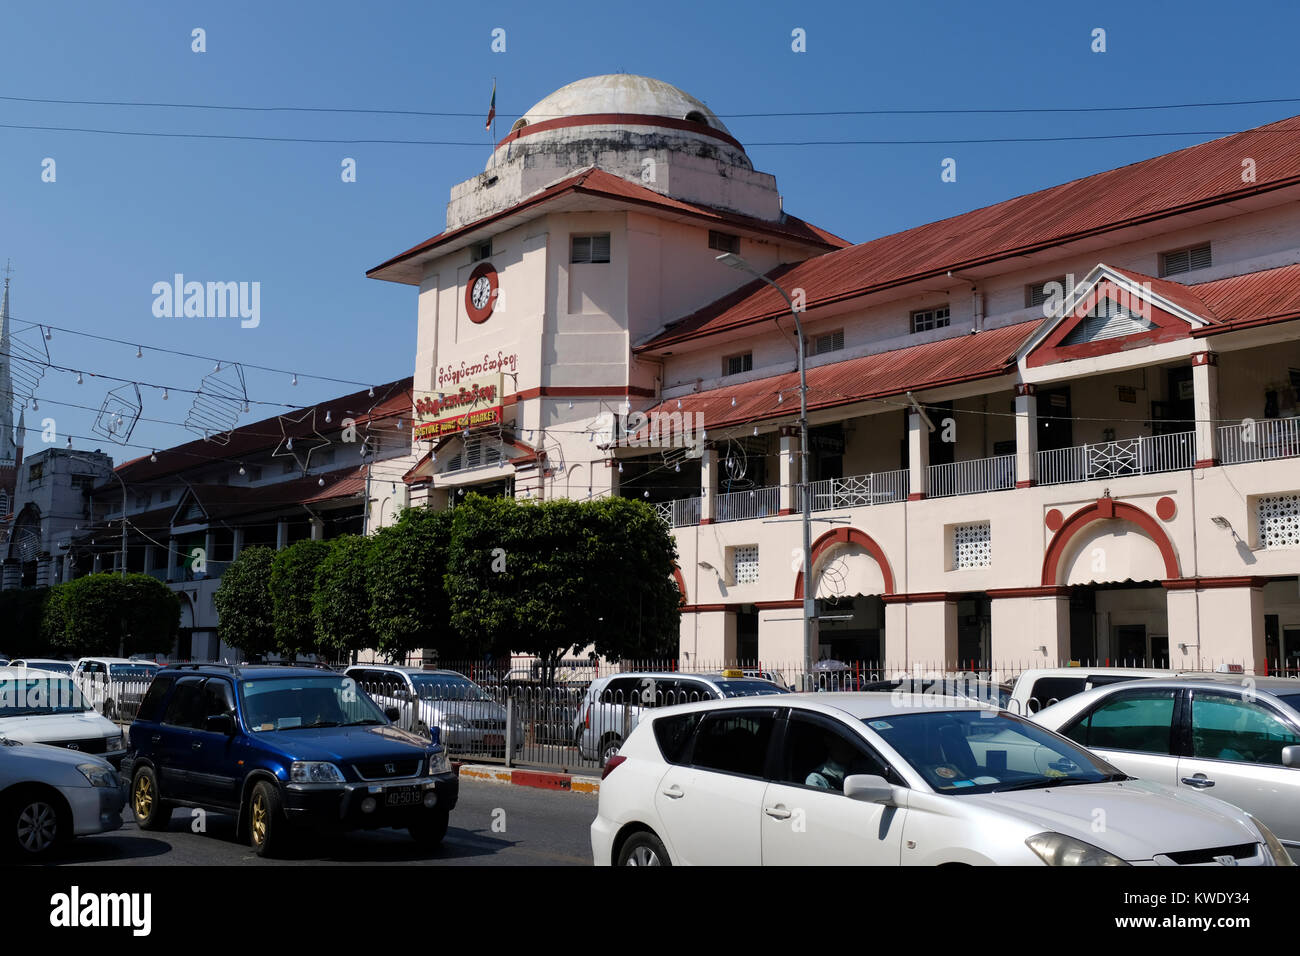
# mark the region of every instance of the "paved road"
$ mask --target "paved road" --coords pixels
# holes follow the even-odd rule
[[[443,848],[431,853],[419,850],[403,831],[386,830],[366,831],[311,839],[285,859],[262,860],[245,844],[235,842],[234,817],[207,814],[207,833],[192,833],[189,810],[176,810],[168,831],[139,831],[128,811],[123,828],[113,833],[78,838],[52,862],[64,865],[367,865],[591,865],[589,827],[596,814],[596,796],[464,780]]]

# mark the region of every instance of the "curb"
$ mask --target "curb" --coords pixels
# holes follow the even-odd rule
[[[503,784],[594,795],[599,794],[600,778],[592,776],[504,767],[499,765],[460,763],[452,763],[460,778]]]

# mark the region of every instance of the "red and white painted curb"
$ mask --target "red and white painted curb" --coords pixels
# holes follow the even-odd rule
[[[567,773],[507,767],[489,764],[453,763],[459,776],[463,779],[530,787],[541,789],[598,795],[600,785],[599,777]]]

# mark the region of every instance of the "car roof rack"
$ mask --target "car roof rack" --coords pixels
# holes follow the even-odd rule
[[[205,669],[213,669],[225,671],[237,676],[241,673],[239,665],[212,662],[210,663],[169,663],[159,670],[184,670],[199,671]]]

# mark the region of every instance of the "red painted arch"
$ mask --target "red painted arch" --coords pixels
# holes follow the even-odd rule
[[[1096,521],[1116,518],[1127,521],[1142,530],[1157,546],[1164,561],[1167,580],[1181,578],[1177,555],[1171,540],[1155,518],[1135,505],[1108,498],[1101,498],[1095,503],[1082,507],[1066,518],[1049,543],[1043,562],[1041,581],[1042,586],[1054,586],[1059,584],[1060,563],[1070,542],[1088,526]]]
[[[672,570],[672,574],[680,591],[681,597],[681,605],[685,606],[687,602],[686,593],[687,595],[684,577],[678,565],[674,564]]]
[[[865,533],[855,528],[837,528],[822,535],[813,543],[810,564],[815,567],[818,558],[827,550],[840,544],[855,544],[867,551],[879,565],[882,573],[885,595],[895,593],[895,585],[891,567],[883,550],[875,540]],[[804,596],[803,573],[801,569],[797,575],[794,595],[795,599],[802,600]]]

